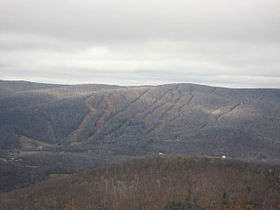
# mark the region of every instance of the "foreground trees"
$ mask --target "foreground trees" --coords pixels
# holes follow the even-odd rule
[[[62,176],[51,178],[47,181],[37,185],[11,193],[1,195],[1,209],[92,209],[125,210],[162,210],[209,209],[276,209],[280,207],[280,179],[279,181],[280,171],[278,167],[249,164],[237,161],[217,159],[175,158],[167,157],[163,158],[136,160],[101,168],[97,170],[69,176]]]

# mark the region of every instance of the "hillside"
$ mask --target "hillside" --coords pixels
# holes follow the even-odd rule
[[[239,209],[243,210],[258,209],[274,210],[280,208],[280,171],[279,167],[244,163],[239,161],[233,161],[218,159],[179,158],[166,157],[164,158],[136,160],[101,168],[92,171],[71,175],[52,176],[46,181],[36,185],[9,193],[1,194],[1,210],[20,209],[36,210],[41,209],[92,209],[128,210],[135,209],[158,210],[215,209]]]
[[[125,87],[105,85],[70,85],[44,84],[21,81],[0,81],[0,166],[5,168],[0,175],[0,180],[9,180],[9,174],[26,173],[26,178],[17,182],[10,180],[9,184],[1,184],[0,189],[5,191],[31,183],[46,176],[53,171],[67,172],[90,168],[102,163],[129,159],[146,156],[156,156],[160,153],[169,155],[178,154],[193,156],[220,156],[224,155],[232,159],[241,159],[247,161],[280,162],[280,89],[232,89],[213,87],[191,84],[175,84],[156,86]]]

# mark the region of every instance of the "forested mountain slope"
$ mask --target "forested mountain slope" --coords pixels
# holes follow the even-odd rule
[[[220,156],[224,155],[228,158],[239,159],[250,161],[280,162],[280,89],[231,89],[190,84],[175,84],[156,86],[147,86],[127,87],[104,85],[68,85],[44,84],[21,81],[0,81],[0,165],[5,166],[8,172],[0,175],[0,179],[7,179],[9,173],[27,171],[37,174],[48,174],[52,171],[67,171],[84,169],[93,167],[98,163],[125,160],[141,156],[154,156],[160,153],[169,155],[180,154],[191,156]],[[11,183],[8,188],[1,185],[0,189],[8,190],[19,184]],[[30,179],[24,180],[29,183]]]
[[[0,88],[3,95],[0,98],[0,126],[1,132],[0,143],[2,149],[12,148],[25,149],[32,146],[27,143],[47,147],[56,147],[62,144],[65,149],[81,149],[102,150],[102,148],[115,153],[141,153],[159,151],[167,153],[196,153],[208,155],[218,155],[224,153],[230,156],[253,159],[258,158],[279,159],[280,139],[280,90],[258,89],[228,89],[189,84],[177,84],[158,86],[136,87],[124,87],[100,85],[78,85],[74,86],[56,85],[51,85],[23,82],[13,82],[1,81]]]

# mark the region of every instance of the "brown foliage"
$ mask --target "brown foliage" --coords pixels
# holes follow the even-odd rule
[[[47,209],[79,209],[138,210],[174,210],[197,209],[230,209],[234,210],[243,209],[279,209],[280,191],[279,168],[274,167],[249,164],[235,161],[215,159],[203,159],[171,158],[167,158],[147,159],[130,161],[125,163],[113,165],[89,172],[86,172],[70,176],[51,178],[47,181],[31,187],[6,194],[1,194],[1,206],[3,210],[14,209],[30,210]]]

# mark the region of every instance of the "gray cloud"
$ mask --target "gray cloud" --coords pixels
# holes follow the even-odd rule
[[[18,0],[8,1],[0,0],[0,79],[26,79],[31,80],[70,83],[88,82],[130,84],[158,84],[170,82],[192,82],[216,85],[239,87],[280,87],[280,2],[276,0],[240,0],[236,1],[222,0],[203,1],[199,0],[163,0],[123,1],[105,0],[101,1],[53,0],[28,0],[24,1]]]

